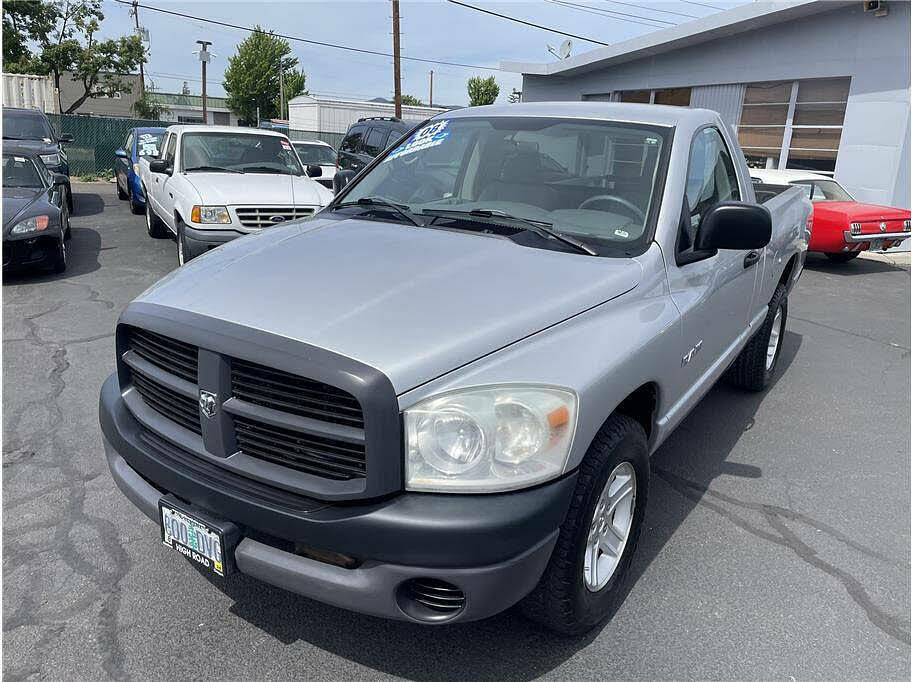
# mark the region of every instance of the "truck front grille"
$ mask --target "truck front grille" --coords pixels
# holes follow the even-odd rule
[[[133,385],[148,406],[163,416],[201,436],[201,428],[199,412],[197,402],[191,398],[178,393],[161,383],[139,371],[133,368],[132,373]]]
[[[245,206],[235,208],[238,219],[243,226],[251,228],[258,228],[273,227],[289,221],[310,216],[315,213],[315,207],[287,206]]]
[[[362,411],[356,398],[343,390],[286,372],[239,359],[233,359],[231,372],[232,394],[240,399],[258,405],[301,416],[363,429],[364,421]]]
[[[127,346],[143,359],[165,371],[193,383],[197,383],[198,365],[198,350],[196,346],[169,338],[148,330],[130,326],[128,333]]]

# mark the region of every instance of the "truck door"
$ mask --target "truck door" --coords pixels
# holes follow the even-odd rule
[[[174,231],[173,208],[173,202],[168,200],[167,185],[172,176],[162,173],[150,173],[152,181],[150,190],[155,211],[159,218]],[[169,162],[173,165],[175,163],[176,147],[178,135],[174,133],[170,133],[162,149],[162,159]],[[171,173],[176,173],[178,168],[174,167]]]
[[[712,206],[721,201],[740,200],[742,196],[731,154],[720,131],[714,126],[707,126],[696,132],[691,145],[684,198],[674,260],[668,263],[668,274],[673,299],[682,316],[682,379],[685,385],[695,385],[725,355],[746,331],[760,258],[758,253],[741,250],[719,250],[715,253],[698,251],[693,248],[694,239],[703,217]]]

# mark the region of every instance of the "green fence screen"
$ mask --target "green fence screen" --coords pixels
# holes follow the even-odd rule
[[[71,175],[77,176],[95,174],[102,174],[114,168],[115,150],[121,147],[131,129],[138,127],[167,127],[175,122],[150,120],[57,114],[47,114],[51,124],[57,134],[73,134],[74,142],[64,144],[69,161]],[[288,130],[289,139],[296,141],[318,139],[326,142],[337,148],[345,134],[339,133],[325,133],[317,131]]]

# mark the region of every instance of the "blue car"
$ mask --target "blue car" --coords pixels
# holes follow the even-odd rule
[[[138,172],[138,162],[140,156],[158,156],[161,142],[167,128],[157,127],[139,127],[129,131],[122,147],[115,151],[115,164],[114,171],[117,188],[118,198],[123,200],[129,199],[132,212],[137,215],[145,212],[145,197],[143,193]]]

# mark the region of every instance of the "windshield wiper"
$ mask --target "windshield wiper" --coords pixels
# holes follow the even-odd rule
[[[236,173],[243,174],[245,170],[234,169],[217,166],[202,165],[183,169],[185,172],[202,171]]]
[[[426,209],[421,213],[431,215],[439,215],[444,218],[448,215],[467,215],[475,217],[494,218],[518,222],[523,229],[534,232],[545,238],[552,238],[568,245],[587,255],[598,256],[598,252],[587,244],[570,236],[552,229],[552,224],[540,221],[536,221],[512,215],[502,211],[491,209],[476,208],[469,211],[441,209]]]
[[[394,203],[378,197],[363,197],[353,202],[344,202],[333,206],[331,210],[348,207],[357,206],[381,206],[392,210],[416,226],[423,227],[423,223],[406,206]]]
[[[262,173],[281,174],[292,174],[285,170],[269,166],[261,165],[257,166],[246,166],[243,171],[250,172]]]

